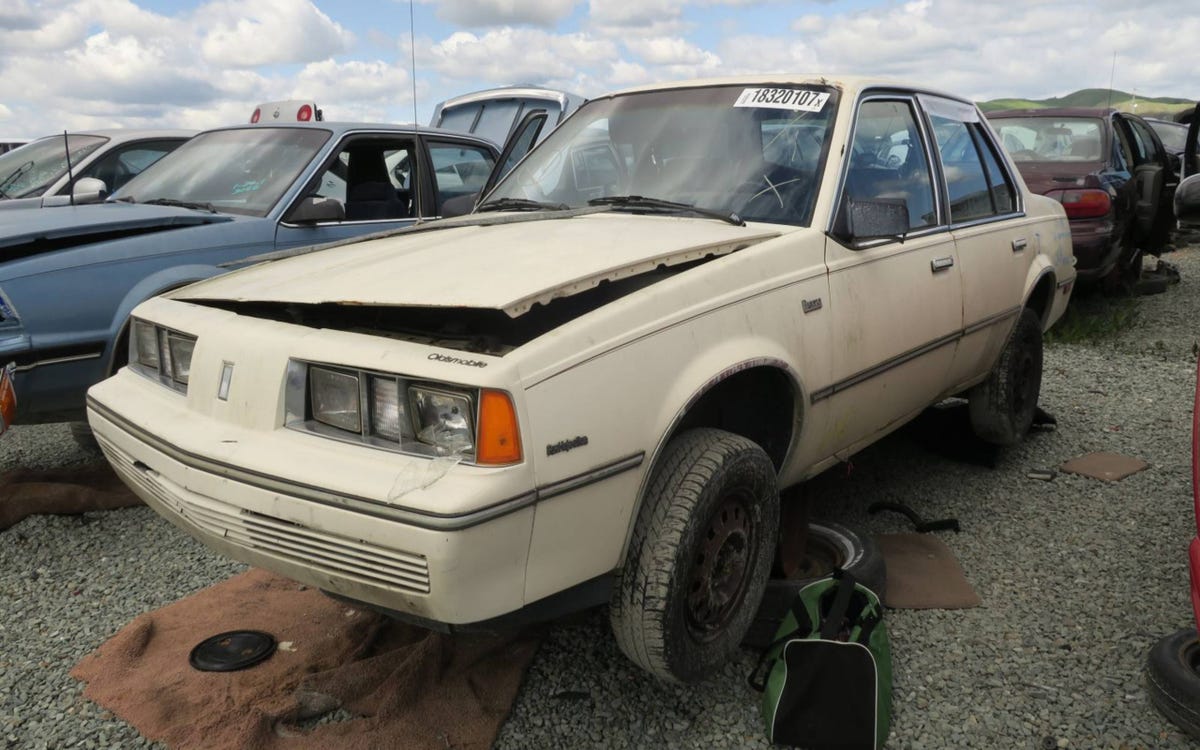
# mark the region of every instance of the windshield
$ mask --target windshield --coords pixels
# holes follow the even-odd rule
[[[1055,162],[1102,161],[1106,150],[1102,121],[1097,118],[1016,117],[996,119],[991,123],[1015,162]]]
[[[22,198],[39,197],[54,183],[67,172],[67,159],[62,135],[43,138],[16,149],[0,155],[0,198]],[[68,135],[67,140],[70,146],[70,158],[73,168],[78,168],[80,161],[108,141],[107,137],[84,135]]]
[[[836,93],[827,87],[800,85],[771,88],[738,86],[675,89],[629,94],[590,101],[558,127],[487,196],[478,209],[517,207],[519,201],[573,208],[606,202],[617,210],[670,211],[669,205],[649,206],[647,201],[611,202],[602,199],[633,196],[734,214],[742,219],[801,225],[809,223],[837,104]]]
[[[242,129],[220,130],[200,134],[155,164],[154,168],[140,174],[114,195],[113,199],[139,202],[168,201],[210,205],[216,210],[262,217],[270,211],[331,136],[329,130],[302,128],[276,128],[257,126]]]

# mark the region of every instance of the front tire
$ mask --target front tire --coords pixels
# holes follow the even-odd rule
[[[704,680],[735,654],[756,613],[774,558],[779,519],[779,497],[774,466],[764,450],[748,439],[717,429],[694,429],[675,437],[667,446],[654,469],[610,606],[611,625],[618,645],[632,661],[662,680],[684,683]]]
[[[999,445],[1010,445],[1019,442],[1031,427],[1039,397],[1043,363],[1041,319],[1031,308],[1024,308],[995,366],[986,380],[970,389],[968,394],[970,418],[973,430],[980,439]]]

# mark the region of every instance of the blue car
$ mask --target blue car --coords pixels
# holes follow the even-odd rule
[[[228,270],[253,255],[396,228],[438,216],[445,201],[479,192],[499,157],[496,145],[479,137],[432,128],[316,122],[227,127],[203,132],[143,172],[104,203],[46,210],[26,209],[0,212],[0,364],[11,377],[16,395],[15,413],[5,414],[4,424],[83,420],[86,389],[126,363],[129,313],[140,301]]]

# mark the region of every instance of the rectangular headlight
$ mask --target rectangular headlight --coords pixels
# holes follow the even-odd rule
[[[131,368],[176,390],[186,393],[196,338],[137,318],[132,318],[129,330],[129,363]]]
[[[403,435],[411,432],[408,421],[406,404],[400,397],[400,388],[398,380],[394,377],[370,376],[370,406],[371,418],[370,431],[371,435],[393,442],[399,443]]]
[[[361,400],[359,378],[357,374],[313,366],[309,368],[311,411],[314,420],[333,427],[355,433],[361,433],[362,429]]]
[[[173,332],[166,332],[167,347],[169,354],[170,376],[175,382],[186,385],[190,376],[190,367],[196,340]]]
[[[447,453],[468,453],[474,451],[474,411],[470,398],[464,394],[432,389],[422,386],[413,386],[408,389],[412,405],[417,439]]]
[[[521,462],[523,455],[513,399],[504,391],[414,381],[400,375],[291,360],[288,366],[285,396],[286,426],[345,441],[357,442],[377,448],[428,457],[451,456],[470,463],[498,466]]]
[[[156,327],[152,324],[135,318],[132,322],[130,344],[131,342],[130,361],[141,365],[155,372],[159,371],[159,352]]]

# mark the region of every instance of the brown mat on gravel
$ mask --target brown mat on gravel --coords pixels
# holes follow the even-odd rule
[[[1140,458],[1107,452],[1093,452],[1070,460],[1059,466],[1062,471],[1100,479],[1111,482],[1119,481],[1133,474],[1148,468],[1149,464]]]
[[[899,534],[879,534],[874,537],[884,558],[888,576],[885,605],[889,607],[911,609],[959,609],[980,606],[981,600],[964,576],[962,569],[951,550],[937,537],[927,534],[903,533]]]
[[[143,736],[175,748],[237,749],[400,748],[415,750],[490,746],[509,711],[541,637],[530,632],[505,635],[446,636],[407,625],[334,601],[319,592],[261,570],[253,569],[161,609],[139,616],[77,665],[70,674],[87,683],[84,695],[133,725]],[[195,671],[187,662],[192,647],[209,636],[235,629],[261,630],[273,634],[281,645],[270,659],[242,671],[220,673]],[[355,718],[304,728],[301,723],[341,706]]]
[[[26,469],[17,469],[0,475],[0,532],[29,516],[36,514],[78,514],[90,511],[107,510],[141,504],[141,500],[124,485],[107,463],[96,463],[80,467],[38,471]]]

